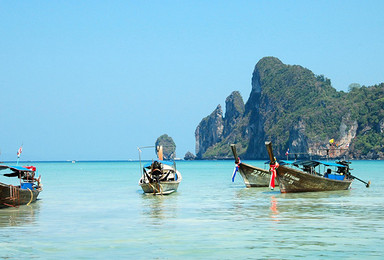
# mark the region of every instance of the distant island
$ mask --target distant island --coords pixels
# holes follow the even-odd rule
[[[196,159],[218,159],[233,158],[229,145],[235,143],[240,157],[246,159],[268,159],[264,143],[267,139],[273,142],[275,153],[279,158],[285,158],[288,150],[290,154],[309,153],[319,156],[325,156],[330,146],[334,157],[348,155],[350,159],[384,159],[384,83],[368,87],[355,83],[350,85],[348,92],[338,91],[331,86],[331,80],[321,75],[316,75],[308,69],[298,65],[285,65],[276,57],[265,57],[256,64],[252,77],[252,89],[246,104],[238,91],[232,92],[225,101],[225,116],[220,105],[209,115],[200,122],[195,131],[196,147]]]
[[[164,134],[157,138],[157,139],[155,143],[155,152],[157,155],[157,150],[159,146],[162,146],[163,148],[163,152],[164,160],[171,160],[175,159],[176,155],[176,145],[172,138],[166,134]]]
[[[176,158],[176,145],[174,141],[171,137],[166,134],[162,135],[156,139],[155,146],[155,153],[159,152],[157,151],[158,147],[161,146],[163,147],[163,154],[164,160],[180,160],[180,158]],[[195,160],[196,156],[189,151],[184,155],[184,160]]]

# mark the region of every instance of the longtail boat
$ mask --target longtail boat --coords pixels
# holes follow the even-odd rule
[[[366,184],[368,188],[371,182],[365,182],[354,176],[350,172],[350,162],[345,161],[331,162],[326,162],[309,160],[295,161],[277,161],[274,156],[271,142],[265,142],[266,147],[270,158],[271,175],[277,174],[276,175],[281,193],[304,192],[329,191],[344,190],[350,189],[353,180],[356,179]],[[320,171],[323,167],[324,171]]]
[[[0,170],[7,170],[11,171],[2,175],[9,177],[16,177],[20,180],[20,184],[16,186],[0,182],[0,208],[13,207],[17,207],[21,205],[28,205],[36,201],[39,194],[42,190],[42,186],[40,181],[41,177],[40,175],[37,179],[36,172],[36,167],[32,166],[14,166],[0,165]]]
[[[235,160],[235,165],[236,163],[235,169],[232,176],[232,180],[233,182],[236,175],[237,170],[238,171],[242,177],[246,187],[248,188],[253,187],[268,187],[270,183],[271,175],[269,171],[270,170],[260,168],[255,166],[254,166],[241,162],[240,158],[238,157],[235,144],[231,144],[232,153],[233,153]]]
[[[176,162],[164,161],[163,158],[162,151],[162,147],[158,147],[158,159],[144,165],[142,169],[142,175],[139,181],[139,185],[141,187],[145,194],[162,195],[167,195],[177,191],[179,185],[182,179],[180,172],[176,168]],[[149,147],[140,147],[139,150],[139,155],[142,148],[151,148]],[[141,167],[141,156],[140,158],[140,169]]]

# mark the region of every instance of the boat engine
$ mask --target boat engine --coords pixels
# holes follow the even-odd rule
[[[162,167],[161,163],[157,161],[154,161],[151,168],[151,174],[154,180],[155,180],[158,184],[159,180],[163,174]]]

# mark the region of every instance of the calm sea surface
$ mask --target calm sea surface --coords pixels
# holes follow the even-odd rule
[[[384,259],[384,161],[356,161],[352,162],[353,174],[362,179],[372,181],[371,187],[367,189],[364,184],[354,180],[351,190],[334,192],[280,194],[279,190],[271,191],[266,188],[245,188],[239,173],[232,184],[231,177],[234,166],[233,161],[194,161],[190,162],[178,162],[177,166],[183,177],[178,192],[168,196],[143,195],[138,183],[140,171],[138,162],[92,162],[62,163],[36,163],[44,186],[37,202],[28,206],[0,210],[0,259],[70,259],[179,259],[183,258],[192,259],[311,259],[327,258],[350,259]],[[263,161],[248,161],[246,162],[263,168]]]

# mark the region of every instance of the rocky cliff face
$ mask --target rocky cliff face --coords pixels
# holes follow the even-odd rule
[[[234,91],[226,100],[226,109],[225,118],[220,105],[208,116],[202,120],[195,131],[196,149],[196,155],[198,159],[213,158],[228,158],[231,156],[230,152],[227,148],[227,144],[235,142],[239,145],[238,149],[243,152],[246,148],[247,136],[247,124],[248,122],[247,117],[244,117],[245,106],[242,97],[238,91]]]
[[[202,158],[204,153],[206,152],[208,148],[214,145],[222,140],[223,128],[224,130],[223,114],[222,109],[219,104],[214,111],[208,116],[203,119],[198,126],[195,132],[196,142],[196,155],[198,158]]]
[[[268,140],[272,141],[276,156],[284,158],[288,148],[292,154],[312,153],[312,155],[325,156],[330,146],[329,140],[334,139],[332,146],[334,156],[342,156],[348,153],[353,158],[380,158],[384,153],[384,145],[375,147],[373,152],[364,156],[356,151],[359,146],[369,150],[371,148],[363,143],[369,137],[363,137],[366,133],[370,133],[369,138],[375,138],[384,143],[384,109],[376,108],[384,105],[384,84],[370,88],[362,89],[360,92],[365,92],[360,96],[374,96],[376,105],[366,108],[367,112],[377,110],[379,115],[361,117],[361,110],[358,106],[365,108],[364,99],[358,97],[359,92],[353,93],[338,92],[331,86],[331,82],[323,76],[316,76],[309,70],[297,65],[285,65],[279,59],[272,57],[262,58],[256,65],[252,77],[252,89],[248,100],[245,105],[239,92],[235,91],[226,100],[226,112],[224,118],[220,105],[207,117],[202,120],[195,132],[196,142],[196,154],[198,159],[227,158],[232,156],[229,147],[229,143],[235,143],[240,157],[248,159],[266,159],[267,155],[264,142]],[[351,113],[351,108],[360,112]]]
[[[226,102],[226,109],[223,134],[225,137],[231,134],[232,130],[236,127],[243,116],[245,109],[244,103],[242,98],[239,92],[238,91],[234,91],[231,95],[227,97]]]

